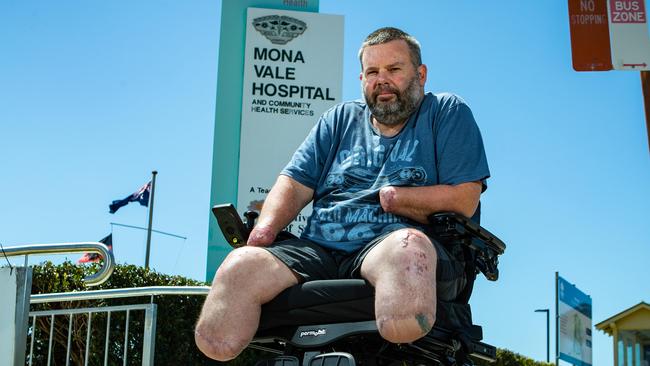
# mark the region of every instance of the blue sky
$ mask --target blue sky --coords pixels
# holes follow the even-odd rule
[[[427,91],[459,93],[469,103],[481,128],[492,173],[488,190],[483,196],[483,225],[508,243],[507,254],[501,258],[501,279],[496,283],[478,280],[472,301],[475,322],[484,326],[485,341],[540,360],[545,358],[545,317],[533,310],[554,307],[554,271],[592,296],[594,324],[642,301],[649,302],[650,248],[648,209],[650,205],[650,165],[639,72],[579,72],[572,70],[567,5],[565,1],[415,1],[409,2],[320,0],[320,12],[345,15],[343,99],[359,98],[357,48],[365,36],[378,27],[390,25],[402,28],[420,40],[429,73]],[[221,8],[220,1],[102,1],[0,1],[0,203],[0,244],[9,245],[97,240],[112,231],[117,262],[143,264],[146,232],[109,225],[113,222],[139,226],[147,225],[147,209],[133,203],[109,215],[108,204],[131,193],[148,180],[153,169],[158,170],[154,219],[154,228],[184,236],[186,240],[154,234],[151,263],[155,270],[203,279],[205,270]],[[612,364],[611,338],[594,329],[594,365]]]

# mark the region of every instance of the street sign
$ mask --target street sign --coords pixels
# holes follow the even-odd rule
[[[648,33],[647,14],[644,0],[609,0],[609,21],[612,61],[614,69],[621,70],[631,70],[635,71],[646,70],[650,70],[650,37]]]
[[[610,37],[608,24],[607,7],[607,0],[569,0],[570,29],[572,50],[573,68],[577,71],[606,71],[612,69],[612,65],[610,49]]]
[[[582,292],[578,288],[561,277],[556,273],[556,314],[558,323],[556,329],[558,358],[571,364],[577,366],[592,366],[592,301],[590,296]]]

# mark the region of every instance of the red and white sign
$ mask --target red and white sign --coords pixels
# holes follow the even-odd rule
[[[610,5],[611,23],[646,23],[646,14],[644,0],[610,0]]]
[[[611,58],[607,4],[607,0],[569,0],[570,29],[572,52],[573,68],[577,71],[606,71],[612,69],[612,63]]]
[[[650,37],[648,33],[647,16],[645,2],[644,0],[609,0],[609,22],[612,62],[614,69],[621,70],[632,70],[636,71],[645,70],[650,70]]]

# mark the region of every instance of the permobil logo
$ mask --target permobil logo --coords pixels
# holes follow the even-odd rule
[[[300,20],[288,16],[272,15],[255,18],[252,23],[256,30],[262,34],[274,44],[278,44],[283,45],[300,35],[307,29],[307,24]]]
[[[319,330],[314,330],[302,331],[299,336],[300,338],[308,336],[313,337],[317,337],[322,335],[326,335],[326,329],[317,329]]]

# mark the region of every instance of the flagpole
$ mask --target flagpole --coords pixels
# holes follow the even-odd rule
[[[145,261],[145,269],[149,269],[150,248],[151,240],[152,226],[152,222],[154,203],[155,183],[157,172],[155,169],[152,173],[152,180],[151,193],[149,203],[149,216],[147,232],[146,252]]]

